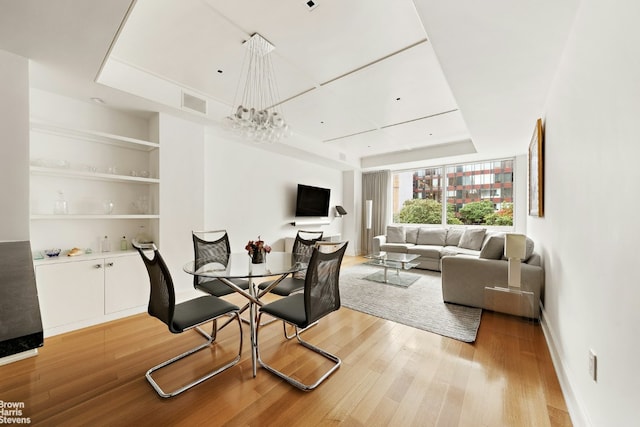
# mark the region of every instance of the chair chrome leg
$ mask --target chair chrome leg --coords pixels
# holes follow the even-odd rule
[[[295,331],[293,335],[288,335],[287,330],[287,323],[283,321],[283,323],[284,335],[287,340],[290,340],[296,337],[298,332],[299,333],[301,333],[305,331],[314,326],[318,325],[318,321],[311,324],[307,327],[303,329],[298,331],[297,333]],[[297,332],[297,327],[294,326],[294,327]]]
[[[215,338],[210,336],[197,326],[196,328],[198,332],[207,338],[207,342],[185,352],[150,369],[146,372],[145,377],[159,395],[164,398],[173,397],[205,381],[235,365],[240,361],[243,342],[243,337],[242,326],[239,313],[235,313],[231,319],[236,318],[240,332],[240,339],[238,355],[223,366],[193,381],[188,384],[173,391],[168,392],[164,391],[154,379],[151,374],[156,371],[210,346],[213,342]],[[216,330],[214,321],[214,331]]]
[[[299,343],[305,347],[313,351],[334,362],[334,365],[312,384],[305,384],[268,365],[261,359],[259,345],[259,336],[260,318],[262,314],[261,312],[258,317],[258,322],[256,334],[257,343],[256,347],[257,353],[257,361],[262,367],[296,387],[304,391],[312,391],[341,366],[341,362],[340,358],[317,347],[301,339],[299,335],[301,331],[296,326],[296,332],[294,336],[296,336]]]

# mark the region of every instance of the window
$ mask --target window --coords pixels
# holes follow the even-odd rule
[[[499,160],[441,166],[416,170],[396,172],[392,174],[393,186],[393,223],[489,225],[502,226],[513,226],[513,171],[514,159]]]

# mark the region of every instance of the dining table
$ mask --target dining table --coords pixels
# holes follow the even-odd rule
[[[290,274],[306,269],[309,261],[308,255],[302,254],[294,254],[290,252],[276,252],[272,251],[264,256],[264,262],[257,264],[252,263],[252,258],[245,252],[228,254],[228,257],[202,258],[187,262],[183,267],[184,272],[192,275],[206,278],[217,279],[248,300],[250,335],[251,333],[251,353],[253,374],[255,378],[257,371],[257,309],[264,304],[260,298],[268,293],[282,280]],[[268,287],[262,290],[257,289],[259,284],[264,277],[277,277]],[[249,279],[249,289],[245,290],[234,284],[231,279]]]

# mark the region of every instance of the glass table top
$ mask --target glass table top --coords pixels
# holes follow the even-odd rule
[[[391,252],[380,252],[366,255],[365,254],[365,258],[382,261],[390,261],[400,263],[408,263],[420,257],[420,255],[416,254],[401,253]]]
[[[228,259],[212,258],[203,258],[188,262],[183,266],[183,270],[190,274],[204,277],[233,279],[231,278],[264,277],[296,272],[307,268],[308,256],[305,259],[291,253],[285,252],[273,252],[266,254],[266,262],[259,264],[252,264],[251,257],[245,252],[240,253],[230,253]]]

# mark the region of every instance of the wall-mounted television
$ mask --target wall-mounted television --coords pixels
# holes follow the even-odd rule
[[[298,184],[295,217],[326,217],[329,213],[330,193],[330,189]]]

